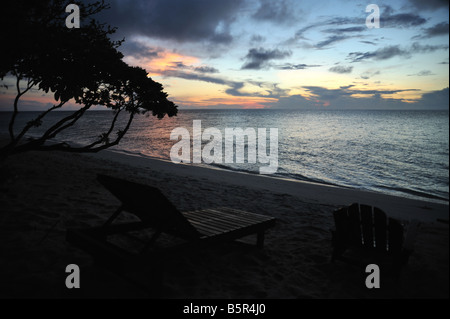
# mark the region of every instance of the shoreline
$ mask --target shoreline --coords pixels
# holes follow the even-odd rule
[[[353,186],[348,186],[318,181],[304,180],[282,175],[276,173],[267,175],[232,168],[222,167],[223,163],[217,166],[212,164],[195,164],[191,163],[187,164],[185,163],[175,164],[169,159],[151,156],[140,153],[135,153],[122,149],[109,149],[102,152],[109,152],[121,154],[125,156],[129,156],[152,160],[160,161],[177,165],[185,165],[195,167],[239,173],[264,177],[266,177],[293,182],[297,182],[321,185],[341,188],[384,195],[426,202],[448,206],[450,203],[449,199],[442,198],[431,194],[417,195],[411,194],[407,192],[397,191],[391,192],[384,192],[380,190],[361,189]]]
[[[209,167],[189,164],[175,164],[168,160],[124,153],[112,150],[105,150],[95,154],[85,154],[94,158],[111,161],[132,166],[142,170],[151,167],[170,173],[181,174],[185,176],[191,175],[217,182],[246,187],[257,188],[267,191],[287,194],[293,196],[297,196],[312,203],[321,203],[338,206],[345,206],[357,201],[362,203],[366,202],[383,210],[393,217],[404,220],[416,219],[420,221],[426,221],[430,222],[439,219],[448,220],[448,204],[404,197],[377,192],[353,188],[292,179],[271,175],[262,175],[219,168],[213,166]]]

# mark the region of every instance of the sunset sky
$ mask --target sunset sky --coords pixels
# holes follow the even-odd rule
[[[247,108],[392,109],[448,109],[449,65],[449,12],[448,1],[426,0],[381,1],[267,0],[108,0],[112,8],[97,17],[118,28],[115,38],[126,38],[121,48],[127,63],[145,68],[153,79],[163,84],[170,99],[182,108]],[[365,23],[367,17],[366,6],[373,3],[380,7],[380,28],[368,29]],[[39,92],[34,92],[22,104],[23,109],[44,106],[50,101]],[[3,111],[12,95],[12,90],[2,89],[0,99]]]

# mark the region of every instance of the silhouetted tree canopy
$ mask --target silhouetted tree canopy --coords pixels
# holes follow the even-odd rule
[[[8,90],[17,90],[16,97],[12,109],[13,113],[9,126],[10,143],[0,151],[3,156],[29,150],[46,150],[51,149],[78,152],[95,152],[117,144],[127,131],[135,115],[148,112],[162,119],[165,115],[172,116],[177,115],[177,106],[167,99],[167,95],[163,90],[162,85],[149,78],[145,70],[139,67],[132,67],[123,62],[123,54],[117,50],[123,41],[111,41],[110,36],[116,30],[108,25],[99,23],[93,16],[107,7],[102,0],[88,5],[83,2],[59,0],[15,0],[7,3],[0,12],[0,28],[2,43],[2,58],[0,62],[0,78],[13,75],[16,81],[15,89],[9,86]],[[64,143],[49,145],[45,142],[76,123],[90,107],[100,105],[116,111],[108,131],[100,133],[99,138],[91,144],[80,147],[72,147]],[[16,134],[13,129],[18,111],[18,100],[32,88],[53,94],[56,102],[53,106],[28,123],[20,133]],[[30,128],[40,125],[49,112],[62,108],[70,100],[81,106],[70,115],[54,124],[39,138],[24,142],[23,138]],[[69,14],[64,11],[69,3],[76,3],[80,9],[81,28],[66,28],[65,21]],[[126,127],[116,130],[117,120],[120,113],[126,113],[128,117]],[[111,133],[116,133],[115,138],[110,138]]]

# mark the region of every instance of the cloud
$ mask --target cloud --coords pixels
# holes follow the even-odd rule
[[[426,76],[435,75],[429,70],[423,70],[415,74],[410,74],[407,76]]]
[[[245,82],[241,81],[233,81],[222,77],[203,74],[188,72],[181,69],[170,69],[164,71],[162,75],[168,77],[175,77],[190,80],[194,80],[226,86],[225,93],[231,96],[238,97],[251,97],[274,98],[278,98],[281,96],[286,96],[289,90],[285,90],[278,87],[277,84],[264,82],[257,82],[249,80]],[[254,85],[261,88],[262,90],[258,92],[246,92],[241,90],[248,84]]]
[[[397,45],[389,46],[369,52],[352,52],[348,54],[348,58],[353,62],[358,62],[369,59],[380,60],[384,60],[389,59],[396,56],[410,57],[410,53],[402,49]]]
[[[285,44],[293,44],[300,40],[309,40],[305,35],[306,32],[313,29],[324,27],[328,27],[332,26],[334,27],[342,25],[351,24],[357,25],[358,27],[339,28],[344,31],[341,32],[336,31],[340,29],[335,28],[333,29],[329,28],[323,31],[327,33],[335,33],[340,34],[348,32],[358,32],[355,30],[359,30],[361,25],[365,25],[365,21],[363,18],[357,17],[352,18],[348,17],[334,17],[329,19],[322,22],[310,24],[296,31],[293,37],[285,41]]]
[[[289,51],[282,51],[277,49],[271,50],[267,50],[263,48],[251,48],[245,58],[248,61],[240,69],[249,69],[258,70],[266,68],[270,66],[269,61],[277,59],[283,59],[290,56],[293,53]]]
[[[149,59],[157,57],[165,50],[161,48],[156,48],[150,47],[140,42],[134,41],[125,41],[120,48],[120,50],[124,55],[125,56],[131,56],[137,59]]]
[[[442,36],[448,36],[449,32],[449,23],[447,22],[441,22],[429,28],[426,28],[422,29],[422,34],[420,35],[415,36],[411,39],[426,39],[431,37]]]
[[[235,82],[226,80],[220,77],[218,77],[202,74],[190,72],[174,69],[163,70],[162,75],[168,77],[176,77],[185,79],[190,80],[196,80],[211,83],[223,85],[228,85],[234,87],[236,86],[236,83],[242,83],[240,82]]]
[[[319,67],[322,65],[314,65],[300,64],[296,64],[286,63],[282,65],[277,65],[273,66],[277,69],[282,70],[301,70],[313,67]]]
[[[302,87],[310,93],[309,95],[296,95],[281,97],[277,102],[272,104],[272,108],[293,109],[355,109],[396,109],[400,110],[421,109],[437,109],[448,110],[449,106],[449,89],[447,88],[441,90],[424,93],[422,97],[414,102],[388,97],[383,97],[383,95],[390,95],[406,91],[419,91],[414,89],[404,90],[364,90],[352,89],[353,85],[343,86],[338,89],[328,89],[323,87],[313,86],[308,86]],[[354,97],[355,94],[364,95],[363,97]]]
[[[375,51],[367,52],[352,52],[348,54],[347,58],[351,60],[351,62],[359,62],[370,59],[377,60],[386,60],[395,57],[399,56],[401,57],[410,58],[412,54],[421,53],[429,53],[440,50],[447,50],[449,45],[423,45],[415,41],[410,48],[404,49],[401,48],[397,45],[389,46],[379,49]]]
[[[426,0],[428,1],[420,0],[409,0],[409,1],[416,9],[423,10],[428,10],[447,9],[448,11],[449,5],[449,1],[447,0]]]
[[[366,80],[371,78],[372,77],[376,75],[379,75],[380,73],[380,71],[376,71],[372,72],[368,71],[365,71],[364,73],[360,75],[361,78]]]
[[[219,70],[213,67],[205,66],[200,66],[198,67],[194,67],[194,71],[202,73],[218,73],[219,71]]]
[[[367,30],[367,27],[358,26],[356,27],[339,28],[333,29],[328,29],[323,31],[323,32],[330,33],[336,33],[338,34],[347,33],[362,32]]]
[[[376,43],[371,41],[359,41],[359,42],[372,45],[376,45]]]
[[[410,51],[413,53],[427,53],[434,52],[440,50],[448,50],[448,45],[421,45],[420,43],[416,42],[414,42],[411,47]]]
[[[422,95],[421,99],[418,101],[417,106],[426,109],[437,109],[448,110],[449,108],[449,89],[448,87],[441,90],[439,90],[428,92]]]
[[[253,19],[261,21],[265,21],[272,22],[278,24],[288,24],[293,22],[297,20],[297,19],[294,13],[294,8],[290,2],[286,0],[280,0],[276,1],[270,0],[260,0],[260,5],[258,9],[252,16]]]
[[[380,23],[380,27],[384,27],[403,28],[418,26],[424,24],[427,20],[419,15],[412,13],[405,13],[393,14],[394,10],[389,6],[385,6],[383,11],[381,14]]]
[[[352,72],[353,68],[353,66],[335,66],[333,67],[332,67],[328,70],[331,72],[342,74],[347,74]]]
[[[132,2],[123,0],[110,0],[110,9],[100,13],[100,17],[108,21],[114,26],[118,27],[119,37],[124,35],[127,37],[135,35],[146,36],[152,38],[175,40],[181,42],[189,41],[193,42],[230,43],[233,39],[229,30],[230,24],[234,21],[236,14],[240,10],[244,0],[213,1],[207,0],[154,0],[150,1],[144,0],[133,0]]]
[[[364,32],[368,30],[365,26],[365,17],[360,16],[352,17],[347,17],[334,17],[315,23],[308,25],[296,31],[294,36],[286,41],[285,44],[292,44],[296,43],[300,40],[310,40],[304,35],[312,29],[318,29],[327,27],[327,29],[322,30],[323,33],[331,33],[335,34],[318,43],[315,47],[322,48],[333,43],[345,40],[359,35],[348,36],[348,34]],[[405,28],[419,26],[427,22],[427,20],[421,16],[415,13],[395,13],[393,8],[390,6],[384,6],[381,15],[380,23],[382,28]],[[338,27],[348,25],[348,27]]]
[[[191,70],[195,72],[202,73],[219,73],[219,70],[213,67],[207,66],[206,65],[198,66],[187,65],[183,62],[179,61],[175,61],[170,63],[171,65],[171,69],[180,69]]]
[[[320,49],[334,43],[339,42],[352,38],[352,36],[338,35],[333,35],[322,41],[318,43],[317,43],[316,47]]]
[[[253,35],[250,40],[250,44],[252,45],[262,43],[266,40],[266,38],[260,35]]]

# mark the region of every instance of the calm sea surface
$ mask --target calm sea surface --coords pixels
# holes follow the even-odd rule
[[[189,131],[192,140],[193,120],[201,120],[202,131],[211,127],[217,128],[224,137],[223,146],[225,146],[225,128],[254,128],[257,134],[259,128],[266,128],[268,136],[270,128],[278,128],[278,169],[275,175],[283,177],[375,191],[407,197],[449,202],[449,111],[298,111],[276,110],[181,110],[177,117],[160,120],[153,117],[138,116],[126,136],[115,150],[142,156],[170,159],[170,150],[177,140],[170,140],[171,131],[177,127],[184,127]],[[91,112],[86,114],[81,122],[57,138],[60,140],[84,143],[106,131],[112,116],[111,112]],[[226,169],[258,173],[261,166],[268,166],[259,162],[252,164],[247,161],[243,164],[214,163],[210,164]],[[7,125],[11,113],[0,112],[0,133],[7,133]],[[37,113],[31,112],[20,113],[17,127],[22,127],[24,123],[36,117]],[[38,136],[47,126],[45,121],[42,126],[29,132],[29,135]],[[63,112],[48,115],[47,121],[53,122],[67,113]],[[267,137],[267,148],[269,153],[269,141]]]

